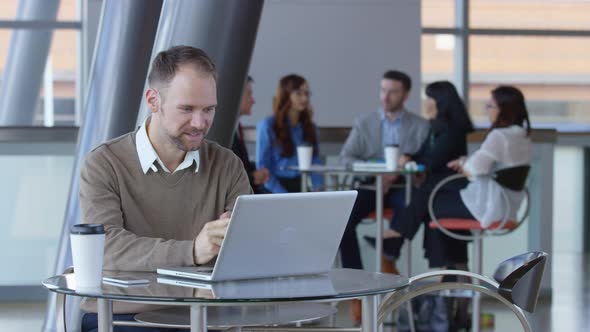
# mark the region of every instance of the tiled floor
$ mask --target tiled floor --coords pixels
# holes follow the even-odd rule
[[[32,302],[28,303],[0,303],[0,331],[5,332],[36,331],[34,332],[40,331],[43,325],[44,321],[46,302]]]
[[[540,301],[534,314],[530,318],[534,332],[590,331],[590,256],[586,256],[570,254],[554,254],[553,259],[553,297],[551,301],[546,299]],[[0,303],[0,332],[17,331],[40,331],[43,324],[45,312],[45,302],[34,302],[30,303]],[[495,327],[492,331],[521,331],[520,326],[516,318],[500,304],[485,300],[482,311],[493,313],[495,317]],[[348,307],[344,302],[339,308],[339,313],[337,317],[337,324],[343,326],[348,326]],[[385,331],[395,331],[392,327]]]

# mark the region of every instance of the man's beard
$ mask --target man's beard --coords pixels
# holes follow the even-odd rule
[[[397,103],[399,104],[392,105],[386,108],[384,105],[384,110],[389,113],[394,112],[395,112],[402,109],[403,107],[403,103]]]
[[[199,149],[202,142],[207,133],[206,131],[202,130],[193,129],[189,132],[192,134],[197,134],[201,133],[203,138],[199,144],[195,146],[190,146],[184,142],[183,142],[182,138],[184,135],[184,133],[178,136],[171,135],[167,133],[167,134],[169,138],[176,146],[176,147],[182,151],[186,152],[195,151]]]
[[[183,142],[182,138],[186,132],[182,130],[181,134],[176,136],[171,134],[164,126],[164,133],[173,144],[180,150],[185,152],[189,152],[198,150],[209,129],[201,130],[195,128],[191,128],[188,132],[191,134],[195,134],[202,133],[202,139],[200,143],[195,147],[190,147]],[[163,124],[164,122],[165,113],[163,107],[160,108],[161,114],[160,113],[161,118]]]

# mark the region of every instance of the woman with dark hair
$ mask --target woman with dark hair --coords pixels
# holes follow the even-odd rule
[[[465,106],[452,83],[444,81],[429,83],[425,91],[427,97],[424,103],[423,116],[430,121],[431,128],[428,137],[417,153],[411,156],[405,155],[400,160],[400,166],[411,160],[425,166],[425,174],[417,180],[419,186],[413,189],[411,202],[409,206],[401,209],[397,208],[391,222],[391,230],[385,231],[384,252],[387,260],[397,259],[404,238],[412,239],[428,215],[428,198],[435,185],[441,180],[455,172],[447,167],[447,163],[467,154],[467,134],[473,131],[473,125],[470,119]],[[457,190],[466,186],[467,181],[458,181],[451,184]],[[374,245],[374,238],[366,237],[369,242]]]
[[[318,137],[316,128],[312,121],[313,114],[309,99],[311,94],[306,80],[301,76],[294,74],[290,74],[281,79],[273,100],[273,115],[261,121],[257,127],[257,167],[267,167],[270,173],[268,181],[264,184],[265,188],[274,193],[297,192],[301,191],[300,173],[287,167],[298,165],[297,152],[297,145],[311,145],[313,149],[312,164],[320,164],[319,153]],[[323,177],[317,175],[311,175],[313,186],[321,186]]]
[[[434,202],[434,213],[437,218],[462,218],[478,220],[485,229],[494,222],[502,220],[506,212],[510,220],[515,220],[525,194],[521,191],[515,191],[502,187],[489,176],[496,170],[530,164],[532,160],[532,143],[529,136],[530,132],[530,122],[524,96],[520,90],[511,86],[500,86],[491,91],[491,98],[485,105],[491,126],[480,148],[467,158],[464,156],[448,163],[448,167],[467,176],[470,182],[463,190],[446,190],[438,193]],[[467,249],[466,241],[457,256],[465,262],[459,262],[444,249],[450,238],[438,230],[433,230],[429,233],[431,238],[426,249],[426,255],[432,267],[446,267],[453,263],[463,263],[456,267],[466,269],[467,259]],[[504,192],[508,200],[508,207],[503,196]],[[451,211],[450,206],[454,207]]]

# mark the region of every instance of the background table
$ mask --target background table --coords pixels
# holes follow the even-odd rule
[[[46,279],[42,284],[49,290],[58,294],[57,298],[58,304],[63,302],[65,295],[83,296],[97,299],[99,328],[100,332],[112,331],[113,324],[124,326],[124,322],[112,322],[112,300],[150,304],[190,306],[190,321],[191,331],[207,332],[207,306],[235,306],[280,304],[309,302],[338,301],[362,297],[363,316],[362,331],[377,331],[377,315],[378,296],[403,289],[408,286],[408,279],[403,276],[348,269],[335,269],[324,275],[297,277],[277,278],[211,283],[209,288],[171,285],[157,282],[157,278],[165,277],[147,272],[132,272],[104,271],[103,276],[126,276],[136,278],[148,279],[150,283],[143,286],[123,287],[105,284],[96,289],[76,289],[74,274],[65,274]],[[138,321],[133,325],[142,325]]]
[[[376,205],[375,209],[377,226],[376,231],[376,239],[383,239],[383,198],[384,194],[383,189],[383,175],[398,175],[406,177],[404,186],[405,194],[405,203],[407,207],[411,203],[412,175],[420,173],[416,171],[396,170],[376,170],[372,171],[364,170],[356,170],[342,166],[336,165],[313,165],[308,169],[302,170],[297,167],[291,167],[289,168],[301,172],[301,186],[302,192],[307,191],[308,178],[310,174],[339,175],[366,176],[375,178],[375,186],[362,186],[357,189],[374,189],[376,197]],[[382,263],[381,259],[383,251],[383,241],[376,240],[376,271],[379,272],[382,270]],[[406,273],[411,276],[410,260],[407,260]],[[408,257],[411,257],[410,246],[406,248]]]

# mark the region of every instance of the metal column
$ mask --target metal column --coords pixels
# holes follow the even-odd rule
[[[470,82],[469,73],[469,36],[468,32],[469,26],[469,0],[455,0],[456,15],[455,20],[456,27],[460,33],[456,37],[456,45],[454,57],[454,80],[458,90],[468,108],[470,104],[469,89]]]
[[[0,126],[31,126],[33,122],[46,63],[52,37],[52,29],[15,29],[12,35],[6,64],[0,85]],[[17,12],[17,19],[35,21],[56,21],[59,4],[59,0],[20,0]]]
[[[85,155],[98,144],[128,132],[134,130],[143,90],[143,84],[148,71],[150,59],[162,6],[162,0],[132,1],[104,0],[98,38],[88,84],[88,91],[85,103],[85,116],[78,140],[78,145],[59,251],[55,270],[55,274],[61,274],[67,266],[72,264],[70,251],[69,230],[71,225],[80,222],[79,199],[79,171]],[[54,294],[50,293],[46,318],[43,331],[55,331]],[[71,301],[68,306],[68,322],[77,320],[76,315],[79,311],[73,306]],[[69,324],[68,331],[80,327]]]
[[[217,69],[217,79],[218,105],[214,122],[207,138],[227,147],[231,141],[238,118],[238,109],[253,50],[264,1],[260,0],[237,1],[231,0],[203,1],[185,0],[166,1],[164,5],[152,56],[161,51],[176,45],[188,45],[203,49],[215,62]],[[138,125],[148,116],[149,112],[143,101],[138,121]]]

